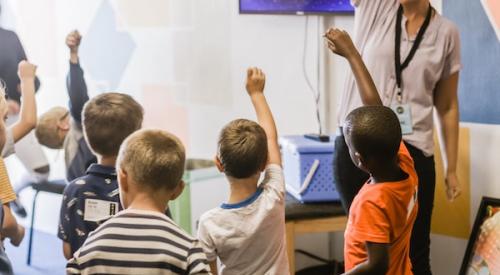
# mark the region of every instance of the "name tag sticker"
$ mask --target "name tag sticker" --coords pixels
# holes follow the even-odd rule
[[[84,220],[87,221],[96,222],[106,220],[110,218],[116,214],[118,210],[118,203],[103,200],[91,199],[86,199],[85,202]]]
[[[391,106],[392,109],[396,114],[400,122],[401,129],[403,135],[407,135],[412,133],[413,131],[413,126],[412,122],[410,105],[408,104],[396,104]]]

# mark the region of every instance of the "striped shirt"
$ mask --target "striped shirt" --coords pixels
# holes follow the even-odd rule
[[[169,218],[163,214],[151,211],[132,209],[128,209],[120,212],[91,233],[83,245],[67,263],[67,274],[210,274],[210,269],[205,255],[197,240],[191,237],[186,233]]]
[[[9,203],[15,200],[16,200],[16,195],[11,184],[5,164],[3,159],[1,157],[0,160],[0,200],[5,204]]]

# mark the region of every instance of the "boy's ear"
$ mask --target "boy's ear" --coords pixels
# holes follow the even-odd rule
[[[366,169],[366,164],[365,160],[361,155],[360,153],[356,152],[355,151],[356,162],[356,166],[361,169],[364,170],[365,167]]]
[[[60,121],[57,123],[57,127],[62,130],[64,131],[68,131],[70,128],[70,123],[68,121],[62,120],[64,121]]]
[[[185,187],[185,182],[181,180],[181,181],[177,186],[173,192],[171,197],[170,200],[174,200],[179,197],[182,193]]]
[[[215,156],[214,159],[214,161],[218,170],[220,171],[218,172],[224,173],[224,167],[221,162],[218,156]]]
[[[117,171],[118,182],[121,190],[125,192],[128,192],[129,188],[128,178],[128,174],[127,171],[121,168]]]

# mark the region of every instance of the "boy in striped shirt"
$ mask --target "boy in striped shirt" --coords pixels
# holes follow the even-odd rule
[[[185,161],[185,150],[178,138],[164,131],[156,130],[142,130],[133,134],[125,140],[121,147],[117,161],[117,169],[121,203],[124,209],[93,232],[89,236],[83,245],[74,255],[67,265],[67,274],[210,274],[210,269],[206,257],[197,240],[191,237],[164,214],[170,200],[174,200],[181,194],[184,187],[182,180]]]

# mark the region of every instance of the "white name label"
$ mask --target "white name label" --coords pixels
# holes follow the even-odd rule
[[[85,199],[84,221],[89,221],[96,222],[106,220],[110,218],[115,215],[118,211],[118,203],[114,202],[107,201],[94,199]]]

